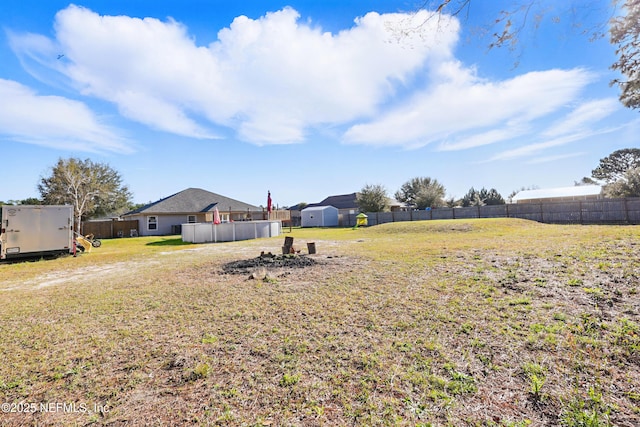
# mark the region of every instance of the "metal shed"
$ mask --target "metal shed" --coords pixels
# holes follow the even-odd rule
[[[339,222],[339,210],[332,206],[317,206],[305,208],[301,212],[301,227],[323,227],[338,226]]]
[[[578,186],[551,188],[546,189],[524,190],[517,193],[512,199],[512,203],[529,203],[552,202],[569,201],[592,200],[602,199],[602,188],[598,185],[585,185]]]

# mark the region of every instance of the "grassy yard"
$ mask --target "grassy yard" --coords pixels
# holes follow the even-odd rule
[[[79,257],[0,265],[0,425],[182,425],[287,426],[381,425],[398,426],[640,426],[640,226],[558,226],[511,219],[486,219],[397,223],[357,229],[297,229],[273,239],[186,246],[177,237],[106,240],[101,247]],[[249,275],[225,273],[225,263],[258,257],[261,251],[279,253],[284,236],[292,236],[304,257],[306,241],[317,243],[316,265],[304,268],[280,268]]]

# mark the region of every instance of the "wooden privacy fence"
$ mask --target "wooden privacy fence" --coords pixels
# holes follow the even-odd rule
[[[138,236],[138,220],[108,220],[106,221],[91,221],[83,222],[82,227],[82,233],[85,235],[93,234],[97,238],[103,239],[105,238],[128,237]]]
[[[589,201],[548,202],[538,203],[512,204],[455,208],[439,208],[431,210],[367,213],[369,225],[374,225],[391,222],[425,220],[479,218],[516,218],[527,219],[545,223],[588,224],[640,224],[640,198],[620,198],[618,199],[604,199]],[[344,226],[356,226],[356,214],[344,214],[340,219],[340,224]]]

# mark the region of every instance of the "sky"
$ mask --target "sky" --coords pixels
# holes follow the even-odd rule
[[[0,201],[38,197],[37,184],[60,158],[79,158],[105,163],[118,171],[137,203],[151,202],[194,186],[258,206],[265,206],[268,190],[278,207],[318,202],[329,196],[357,192],[367,185],[382,185],[390,196],[413,177],[431,177],[444,185],[448,197],[462,198],[471,187],[498,190],[504,197],[521,188],[569,187],[591,173],[600,159],[621,148],[640,147],[640,114],[619,104],[618,89],[608,83],[619,75],[610,69],[616,51],[606,37],[593,40],[583,32],[604,27],[612,13],[609,0],[579,1],[539,0],[530,14],[515,14],[519,42],[512,48],[489,48],[501,10],[516,10],[521,0],[474,1],[459,14],[434,16],[426,1],[181,0],[80,0],[76,3],[54,0],[1,0],[0,11]]]

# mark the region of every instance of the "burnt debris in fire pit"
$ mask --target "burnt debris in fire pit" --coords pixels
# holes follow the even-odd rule
[[[228,263],[223,266],[223,272],[227,274],[251,274],[251,277],[258,276],[265,277],[267,271],[309,267],[317,264],[316,260],[300,254],[293,245],[293,237],[286,237],[284,243],[282,255],[275,255],[270,252],[266,253],[263,251],[258,257],[245,260],[236,261]],[[259,271],[258,275],[255,271]]]
[[[292,254],[276,255],[269,253],[263,253],[255,258],[230,262],[223,266],[223,272],[229,274],[248,274],[259,268],[263,268],[268,270],[286,268],[303,268],[312,266],[318,264],[315,260],[304,255]]]

